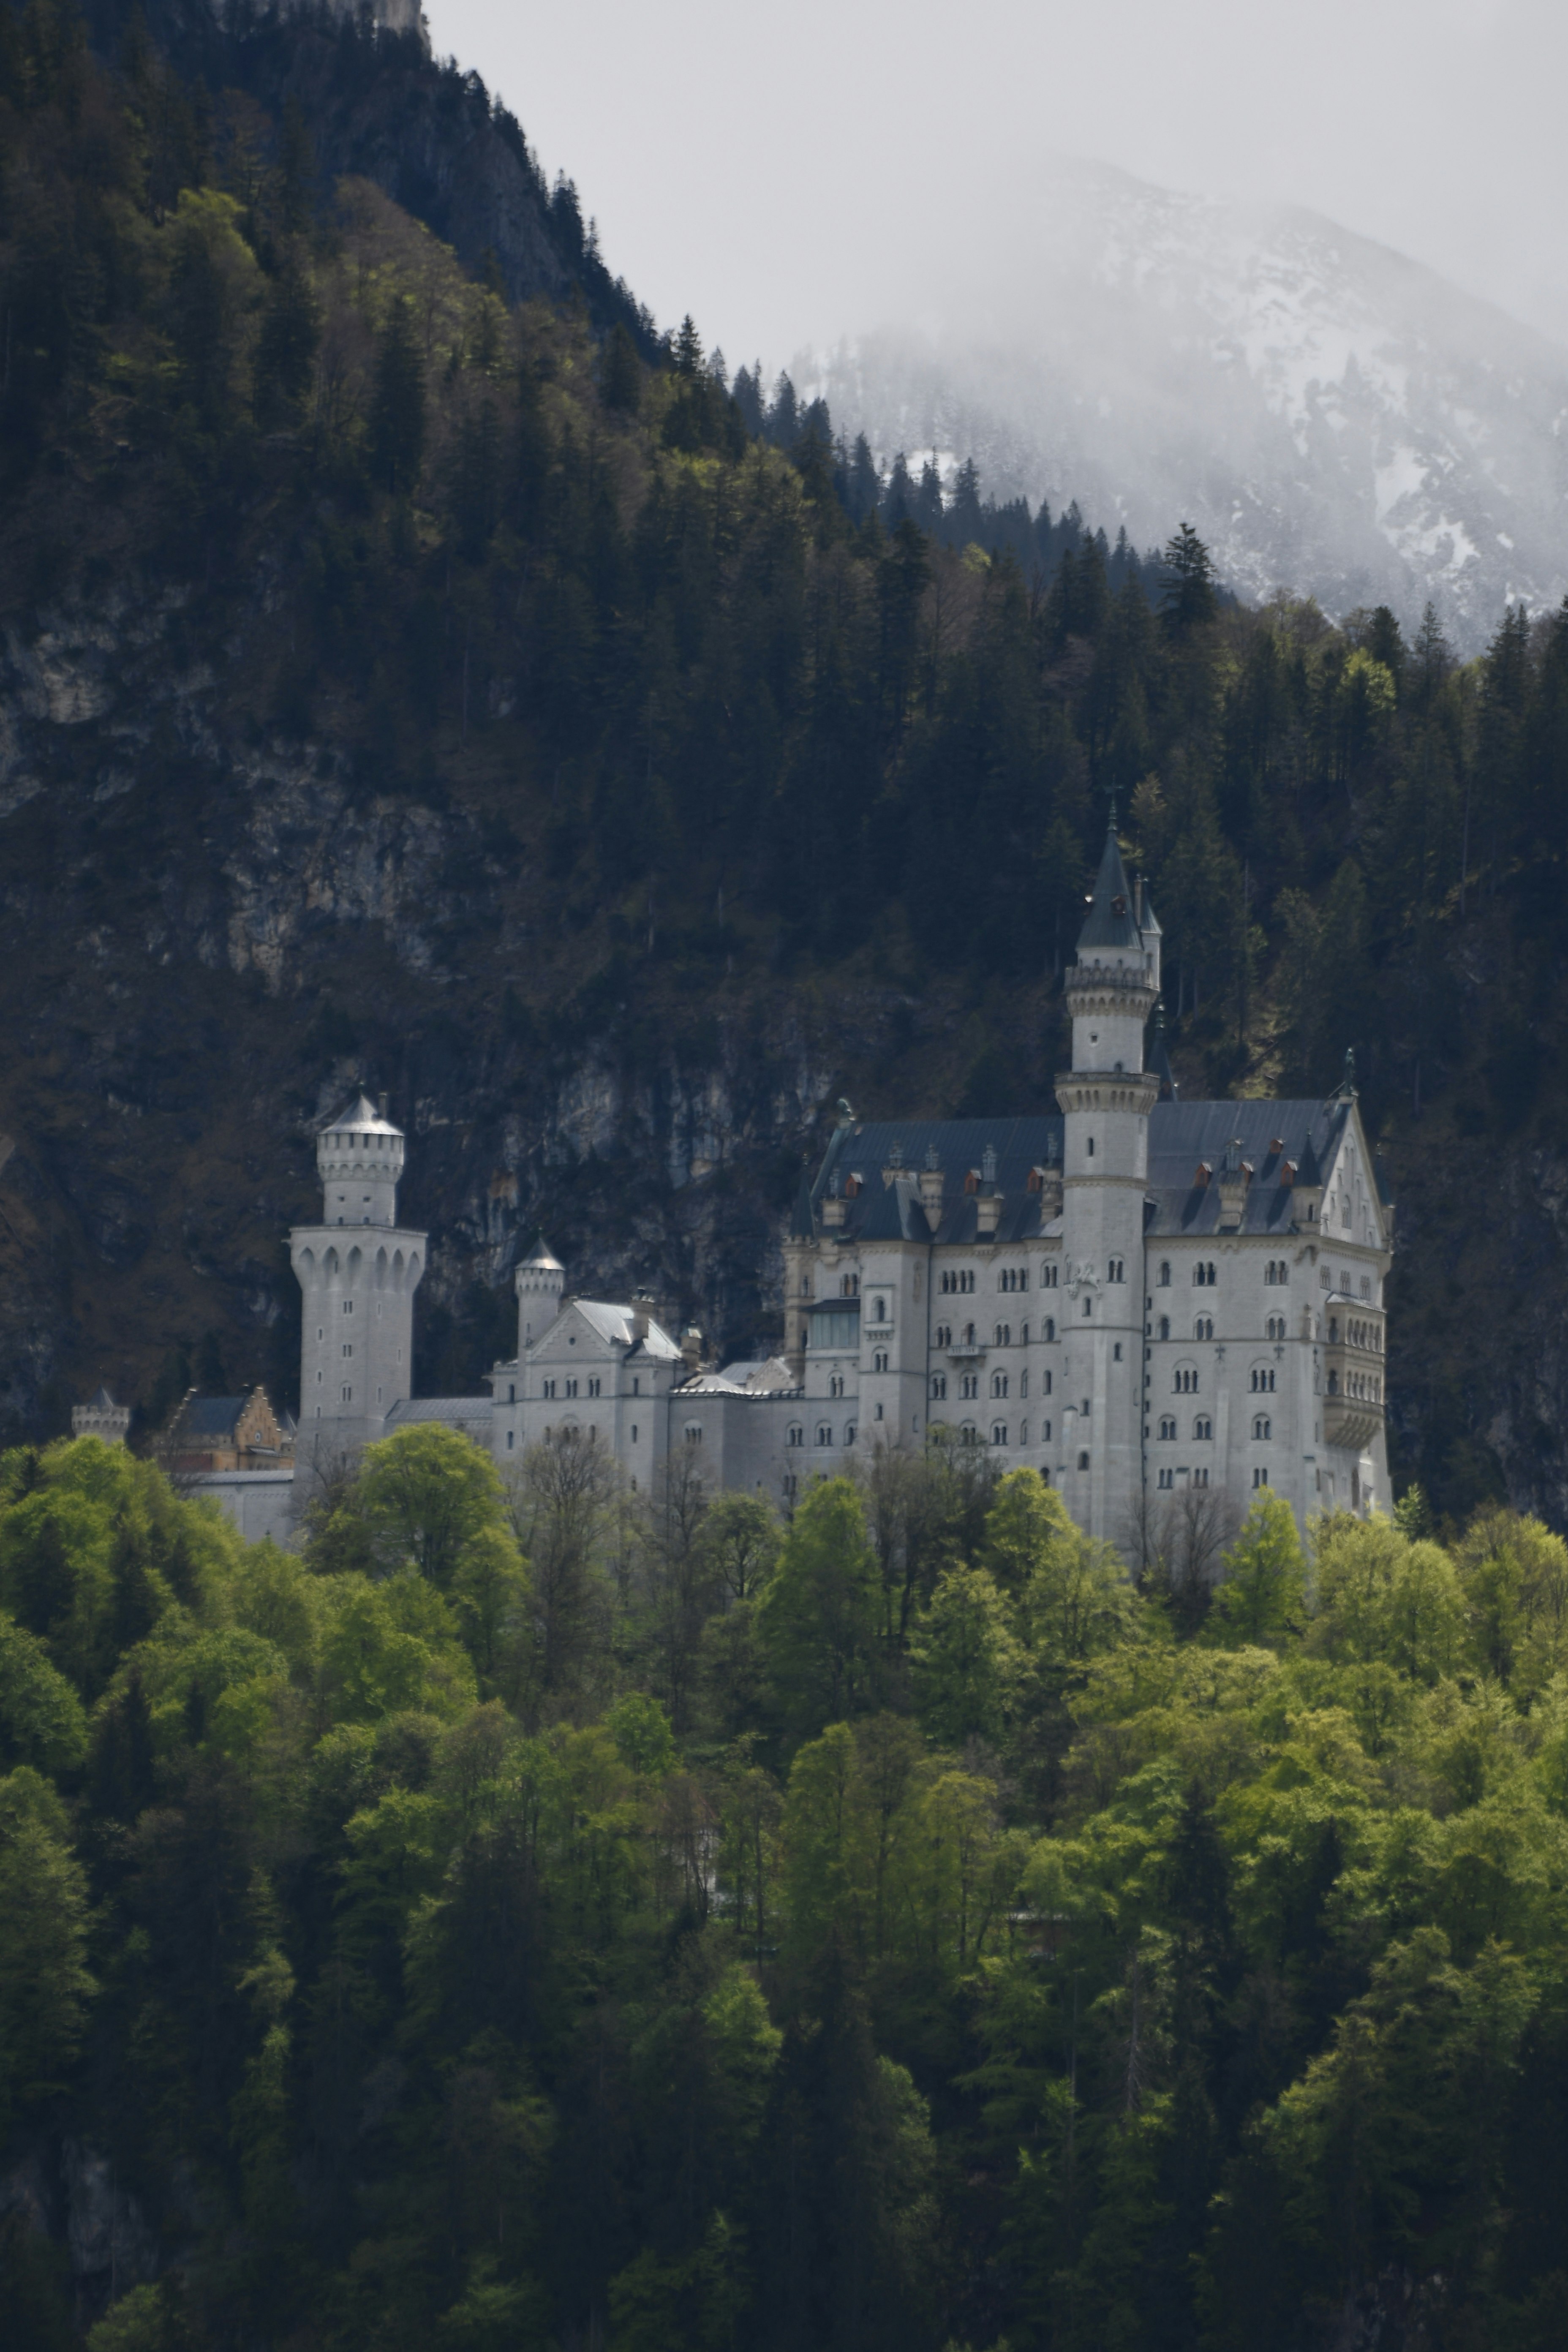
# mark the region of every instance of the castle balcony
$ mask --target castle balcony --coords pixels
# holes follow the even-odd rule
[[[1384,1392],[1384,1360],[1380,1350],[1369,1345],[1351,1344],[1342,1340],[1324,1349],[1323,1433],[1325,1444],[1358,1451],[1371,1442],[1384,1425],[1385,1409]]]
[[[1150,971],[1144,964],[1112,966],[1076,963],[1066,969],[1063,990],[1069,998],[1078,997],[1103,999],[1116,1011],[1130,1012],[1137,1010],[1136,1000],[1147,999],[1151,1008],[1158,992]]]
[[[950,1359],[962,1360],[980,1358],[987,1351],[984,1345],[976,1343],[951,1343],[942,1350]]]

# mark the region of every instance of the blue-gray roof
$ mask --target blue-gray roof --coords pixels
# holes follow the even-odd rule
[[[836,1129],[814,1184],[802,1187],[792,1229],[804,1234],[808,1203],[816,1230],[831,1178],[845,1197],[843,1237],[857,1241],[932,1239],[920,1196],[918,1174],[932,1153],[943,1175],[942,1212],[934,1238],[941,1244],[963,1244],[978,1239],[979,1193],[964,1191],[965,1177],[981,1170],[988,1145],[996,1154],[995,1189],[1004,1198],[994,1240],[1004,1246],[1041,1234],[1042,1195],[1028,1185],[1036,1167],[1060,1170],[1064,1122],[1058,1114],[987,1120],[866,1122]],[[1228,1144],[1239,1140],[1239,1158],[1252,1165],[1241,1231],[1286,1233],[1294,1220],[1293,1185],[1321,1184],[1352,1108],[1342,1097],[1328,1100],[1158,1100],[1149,1118],[1149,1232],[1197,1234],[1216,1230],[1221,1212],[1217,1181],[1203,1187],[1195,1181],[1200,1163],[1207,1163],[1217,1180]],[[891,1166],[899,1171],[885,1186],[882,1171]],[[847,1193],[850,1177],[860,1179],[858,1192]]]

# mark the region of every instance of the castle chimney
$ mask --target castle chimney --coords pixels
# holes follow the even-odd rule
[[[647,1290],[639,1288],[632,1300],[630,1319],[633,1345],[644,1344],[647,1339],[654,1301]]]
[[[688,1376],[694,1376],[700,1370],[702,1360],[702,1335],[700,1328],[693,1324],[689,1324],[681,1333],[680,1350]]]
[[[377,1094],[378,1116],[384,1120],[387,1119],[389,1097],[385,1091]]]
[[[921,1200],[931,1231],[934,1234],[940,1225],[942,1213],[943,1189],[942,1171],[933,1145],[928,1149],[923,1168],[919,1178]]]

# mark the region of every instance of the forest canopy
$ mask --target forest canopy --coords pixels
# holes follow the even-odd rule
[[[154,1465],[91,1439],[0,1457],[0,2108],[13,2163],[63,2138],[106,2154],[130,2209],[124,2267],[89,2283],[93,2351],[235,2344],[687,2347],[1317,2347],[1354,2318],[1397,2342],[1546,2347],[1568,2308],[1559,2219],[1568,2183],[1568,1548],[1539,1524],[1496,1507],[1438,1537],[1415,1495],[1393,1517],[1319,1519],[1304,1552],[1287,1506],[1266,1495],[1219,1528],[1218,1589],[1200,1569],[1215,1534],[1173,1507],[1131,1576],[1031,1470],[1003,1475],[965,1448],[868,1454],[857,1476],[815,1483],[786,1523],[756,1497],[709,1493],[684,1458],[641,1496],[590,1444],[558,1434],[507,1480],[458,1432],[415,1424],[320,1492],[301,1553],[240,1542],[212,1504],[181,1497]],[[73,2340],[47,2246],[13,2210],[0,2257],[0,2321],[16,2347]]]

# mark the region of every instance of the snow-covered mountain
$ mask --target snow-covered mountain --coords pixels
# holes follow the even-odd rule
[[[826,394],[837,426],[864,431],[879,457],[976,458],[988,494],[1079,502],[1087,518],[1149,546],[1187,518],[1208,541],[1225,578],[1249,597],[1286,585],[1336,614],[1385,601],[1414,625],[1429,598],[1466,651],[1486,640],[1506,600],[1554,604],[1568,589],[1568,352],[1419,265],[1301,209],[1258,209],[1153,187],[1107,167],[1074,162],[1045,166],[1030,194],[962,267],[945,267],[918,326],[885,326],[832,352],[797,360],[794,379]]]

